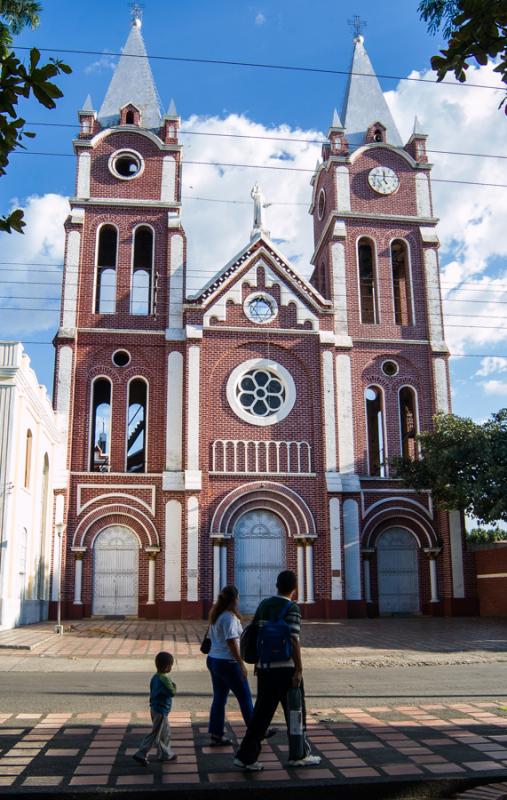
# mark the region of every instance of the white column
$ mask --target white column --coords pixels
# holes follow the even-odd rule
[[[80,152],[78,159],[77,189],[76,193],[78,198],[83,198],[85,199],[90,197],[90,183],[91,161],[91,155],[87,152]]]
[[[365,598],[366,602],[370,603],[372,598],[371,597],[371,577],[370,562],[369,558],[364,558],[363,562],[364,580],[364,586]]]
[[[199,576],[198,572],[199,562],[198,552],[199,542],[199,501],[197,497],[192,496],[187,499],[187,600],[190,602],[199,600],[198,592],[199,582]]]
[[[340,500],[337,498],[331,498],[329,502],[330,532],[331,556],[331,596],[333,600],[343,600],[342,568],[341,541],[340,510]]]
[[[173,234],[170,239],[170,264],[169,287],[169,315],[168,326],[170,330],[177,330],[182,328],[183,324],[184,279],[184,245],[182,236],[179,234]]]
[[[344,539],[345,565],[345,598],[348,600],[361,600],[361,595],[360,544],[359,521],[358,502],[353,499],[346,499],[343,505]]]
[[[81,596],[82,588],[82,565],[83,553],[77,553],[75,556],[75,574],[74,597],[74,604],[82,604]]]
[[[426,287],[426,294],[428,314],[428,324],[431,344],[437,349],[445,348],[441,297],[440,286],[440,280],[437,251],[432,248],[425,248],[424,253],[425,281]]]
[[[436,558],[430,556],[429,562],[430,570],[430,578],[431,598],[431,602],[435,603],[439,602],[438,591],[437,577]]]
[[[220,552],[220,571],[221,583],[224,587],[227,583],[227,549],[225,541],[221,543]]]
[[[182,433],[183,429],[182,422],[183,400],[183,356],[179,351],[174,351],[169,354],[168,361],[167,396],[166,423],[166,470],[180,472],[182,468]]]
[[[465,594],[464,579],[463,554],[463,541],[464,535],[462,527],[461,516],[460,511],[451,511],[449,514],[449,527],[451,556],[453,591],[453,597],[458,598],[464,598]]]
[[[336,439],[335,396],[334,380],[333,357],[333,353],[329,350],[322,352],[322,365],[324,400],[324,419],[325,441],[325,464],[326,472],[335,472],[337,468]]]
[[[346,265],[345,267],[345,245],[341,242],[333,242],[332,248],[333,288],[333,296],[334,316],[335,320],[334,327],[335,335],[344,337],[348,335],[347,309]]]
[[[449,393],[448,384],[447,365],[445,359],[441,358],[435,358],[433,364],[434,362],[435,392],[435,400],[437,412],[450,413]]]
[[[350,188],[350,177],[349,170],[347,166],[342,165],[337,167],[335,173],[336,197],[336,208],[341,211],[351,211]]]
[[[348,354],[339,354],[336,359],[337,403],[339,473],[354,473],[355,469],[354,450],[354,424],[352,394],[351,360]]]
[[[221,588],[220,559],[220,546],[219,542],[215,541],[213,543],[213,601],[216,601]]]
[[[181,601],[181,551],[182,529],[182,509],[180,501],[174,499],[167,502],[166,506],[164,556],[165,577],[164,598],[165,601]]]
[[[148,597],[147,604],[151,605],[155,604],[155,553],[148,555]]]
[[[305,576],[304,553],[304,545],[296,541],[297,563],[298,596],[298,603],[305,603]]]
[[[176,198],[176,163],[175,159],[172,155],[163,157],[161,188],[161,201],[166,202],[174,202]]]
[[[66,260],[64,273],[63,296],[63,304],[62,327],[66,329],[76,327],[77,303],[79,268],[81,234],[77,231],[73,230],[68,234]]]
[[[314,603],[314,587],[313,564],[313,543],[307,543],[305,547],[306,565],[306,603]]]
[[[188,350],[187,393],[187,471],[199,471],[199,425],[200,403],[199,395],[200,381],[200,347],[197,345],[191,345]]]

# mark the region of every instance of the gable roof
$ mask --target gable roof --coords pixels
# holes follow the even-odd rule
[[[264,251],[271,262],[271,266],[295,289],[313,305],[318,307],[324,312],[332,309],[332,302],[327,300],[307,281],[298,273],[267,236],[260,235],[248,244],[225,265],[222,270],[215,274],[201,290],[186,299],[187,303],[206,307],[230,284],[243,272],[243,267],[248,268],[252,257]]]

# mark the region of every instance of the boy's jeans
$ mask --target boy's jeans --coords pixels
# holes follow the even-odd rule
[[[146,735],[136,754],[146,757],[151,748],[156,744],[157,750],[157,755],[160,760],[171,758],[174,755],[170,745],[170,738],[171,732],[167,714],[162,714],[151,710],[152,728],[151,732]]]

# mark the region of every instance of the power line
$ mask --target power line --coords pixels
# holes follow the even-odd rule
[[[291,143],[317,144],[321,145],[328,144],[330,140],[324,139],[311,139],[292,137],[270,136],[262,136],[250,134],[244,134],[220,132],[202,131],[192,131],[181,128],[178,134],[185,135],[192,135],[225,138],[249,139],[257,141],[271,141]],[[457,151],[451,151],[436,149],[427,149],[426,152],[436,154],[453,155],[463,157],[494,158],[501,159],[507,159],[507,155],[498,154],[476,153],[472,153]],[[26,122],[26,125],[31,126],[78,128],[79,123],[33,122]],[[362,147],[364,145],[349,145],[349,150],[353,151]]]
[[[348,76],[350,75],[373,78],[380,78],[388,80],[429,83],[433,86],[449,86],[486,89],[493,90],[503,90],[503,86],[484,84],[475,84],[467,82],[442,81],[438,82],[434,79],[399,76],[379,73],[373,74],[327,68],[240,61],[236,60],[212,59],[176,56],[131,54],[122,52],[109,52],[51,47],[38,47],[39,52],[55,52],[68,55],[88,55],[132,58],[176,62],[230,66],[297,72]],[[17,46],[16,50],[29,51],[33,48]]]
[[[202,161],[184,160],[184,164],[189,165],[208,166],[224,168],[246,168],[275,171],[285,171],[311,174],[315,174],[315,169],[296,167],[288,167],[277,165],[267,165],[243,163],[214,162]],[[501,184],[454,179],[444,179],[432,178],[432,183],[441,183],[479,186],[491,188],[507,188],[507,184]],[[74,158],[75,154],[67,153],[46,152],[40,151],[16,150],[10,155],[32,155],[50,157],[69,157]]]

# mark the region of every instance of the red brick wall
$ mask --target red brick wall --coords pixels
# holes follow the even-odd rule
[[[507,541],[486,547],[478,547],[473,552],[477,579],[477,589],[480,607],[480,615],[485,616],[507,616]],[[481,577],[495,574],[500,577]]]

